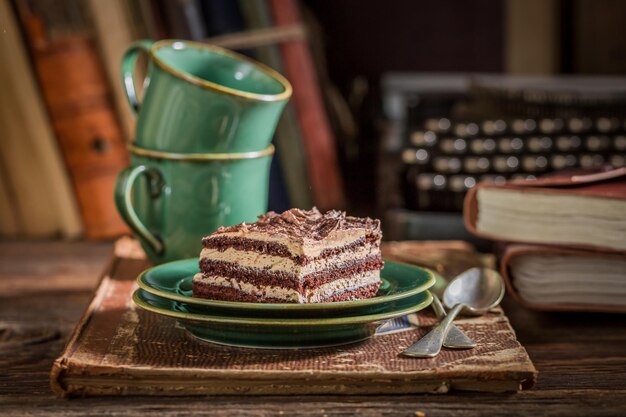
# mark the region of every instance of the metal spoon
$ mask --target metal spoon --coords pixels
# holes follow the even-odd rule
[[[447,313],[443,305],[440,300],[449,281],[433,270],[436,280],[436,284],[429,290],[433,296],[433,301],[431,305],[436,315],[437,319],[441,320],[446,317]],[[467,349],[475,347],[475,342],[464,334],[459,328],[452,324],[447,336],[444,340],[443,346],[447,348],[458,349]]]
[[[476,343],[452,323],[443,343],[443,347],[454,349],[469,349],[475,347]],[[432,307],[437,318],[441,320],[447,315],[444,307],[437,295],[433,294],[433,298]]]
[[[505,289],[502,277],[494,270],[483,268],[472,268],[453,279],[444,292],[444,304],[448,307],[453,306],[449,313],[436,327],[414,344],[402,352],[403,355],[415,357],[433,357],[439,354],[444,340],[448,333],[453,320],[462,311],[475,315],[483,315],[490,309],[498,305],[504,296]]]

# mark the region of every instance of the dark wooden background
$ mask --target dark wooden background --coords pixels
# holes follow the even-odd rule
[[[90,300],[99,275],[111,253],[112,245],[108,243],[0,242],[0,415],[15,416],[48,415],[58,416],[91,415],[127,415],[182,416],[195,415],[236,416],[240,415],[259,416],[281,415],[288,416],[500,416],[626,416],[626,319],[624,315],[536,313],[521,309],[509,300],[505,300],[504,307],[521,341],[526,347],[539,372],[538,384],[531,390],[514,394],[451,393],[446,395],[250,397],[126,398],[117,397],[62,400],[52,394],[49,387],[49,373],[52,362],[61,352],[76,322]]]

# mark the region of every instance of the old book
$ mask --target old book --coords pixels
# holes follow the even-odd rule
[[[511,244],[506,246],[501,255],[501,272],[506,281],[509,293],[522,304],[532,309],[554,311],[587,311],[610,312],[626,312],[626,256],[622,254],[547,246]]]
[[[135,240],[125,239],[117,242],[114,257],[105,271],[94,297],[77,326],[63,353],[54,363],[51,373],[52,390],[60,396],[131,395],[150,395],[167,396],[194,395],[337,394],[403,394],[423,392],[445,393],[451,390],[502,392],[530,388],[536,379],[536,371],[525,350],[516,339],[515,334],[501,309],[497,309],[482,317],[459,320],[458,325],[479,344],[471,351],[445,350],[437,358],[422,360],[400,356],[400,352],[426,332],[435,319],[430,314],[420,314],[420,323],[426,326],[415,330],[380,335],[363,342],[339,347],[308,350],[260,350],[224,347],[207,343],[188,337],[184,329],[174,320],[136,308],[129,297],[136,288],[135,278],[148,264]]]
[[[61,35],[49,37],[40,17],[28,9],[25,2],[20,2],[20,16],[26,33],[39,83],[52,125],[76,194],[86,236],[90,238],[109,238],[127,232],[127,228],[117,213],[112,196],[117,174],[127,166],[128,160],[122,131],[112,101],[111,94],[96,46],[82,21],[73,22],[77,28],[64,21],[58,22],[58,31],[63,31]]]
[[[126,141],[134,139],[135,127],[135,118],[128,103],[124,89],[120,79],[120,67],[124,53],[130,44],[136,39],[131,25],[128,7],[130,3],[123,0],[112,0],[104,2],[96,0],[87,0],[85,4],[93,23],[96,40],[109,85],[113,94],[114,104],[121,123]]]
[[[0,150],[0,237],[49,237],[53,236],[76,237],[82,233],[82,226],[77,204],[46,110],[28,55],[25,43],[20,33],[19,22],[8,2],[0,2],[0,25],[2,32],[0,39],[0,61],[11,65],[0,65],[0,136],[2,143]]]
[[[464,218],[466,227],[478,236],[496,240],[566,246],[613,251],[626,252],[626,167],[608,171],[589,174],[567,174],[550,176],[534,180],[510,181],[503,185],[480,184],[468,192],[464,204]]]
[[[283,59],[285,74],[293,86],[293,100],[296,110],[305,145],[309,178],[312,189],[315,204],[322,209],[343,208],[346,203],[341,174],[338,161],[335,141],[324,106],[311,53],[305,40],[294,40],[281,43],[280,47]],[[301,23],[301,19],[296,0],[270,0],[269,3],[275,25],[291,25]]]

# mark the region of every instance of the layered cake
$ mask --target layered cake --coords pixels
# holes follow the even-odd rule
[[[340,211],[332,210],[323,214],[315,208],[311,210],[292,209],[280,214],[272,212],[259,216],[257,223],[223,227],[202,240],[203,248],[200,255],[200,273],[193,278],[193,296],[219,300],[276,303],[311,303],[344,301],[374,297],[381,285],[380,274],[383,264],[380,249],[381,232],[379,220],[351,217]]]

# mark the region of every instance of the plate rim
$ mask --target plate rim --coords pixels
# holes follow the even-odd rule
[[[224,347],[231,347],[249,349],[254,349],[278,351],[293,350],[300,350],[321,349],[339,347],[349,345],[356,343],[363,342],[375,335],[371,334],[362,338],[337,343],[329,342],[328,344],[310,345],[291,345],[287,346],[281,345],[249,344],[241,343],[228,343],[220,341],[210,340],[197,335],[191,330],[185,326],[185,331],[188,337],[190,337],[203,343],[207,343],[217,345]]]
[[[427,308],[433,302],[433,295],[427,290],[414,295],[424,293],[426,296],[425,300],[408,308],[403,309],[390,312],[334,318],[259,318],[237,317],[213,316],[194,313],[173,311],[154,306],[145,301],[140,298],[140,292],[145,290],[138,288],[133,292],[132,300],[135,305],[147,311],[158,314],[178,319],[190,320],[204,323],[223,324],[249,325],[254,326],[278,326],[282,327],[303,326],[346,325],[356,325],[391,319],[407,315]]]
[[[139,287],[149,293],[167,299],[197,305],[222,308],[235,309],[288,311],[293,310],[304,311],[308,310],[339,309],[353,308],[389,302],[412,296],[425,291],[432,287],[436,282],[436,278],[433,272],[429,269],[403,262],[389,261],[384,261],[391,263],[405,266],[423,271],[429,276],[423,284],[404,292],[392,295],[349,301],[318,303],[297,304],[293,303],[263,303],[241,302],[206,299],[194,297],[190,297],[153,288],[144,281],[144,277],[154,270],[165,265],[171,265],[177,263],[190,262],[199,258],[187,258],[153,266],[141,272],[136,280]]]

